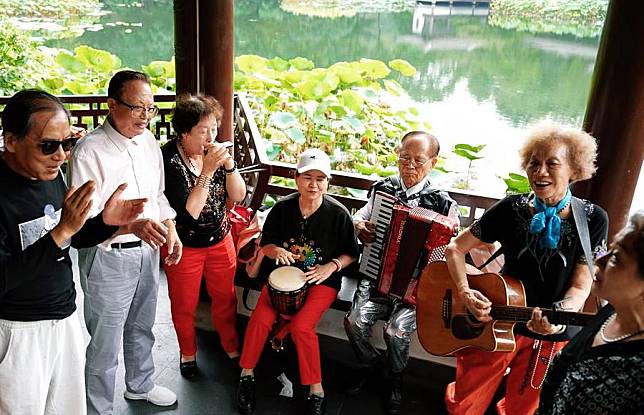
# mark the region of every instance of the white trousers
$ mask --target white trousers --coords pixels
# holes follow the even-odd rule
[[[84,341],[78,316],[76,312],[63,320],[44,320],[32,322],[9,321],[0,319],[0,415],[82,415],[86,414],[86,406],[84,376]]]

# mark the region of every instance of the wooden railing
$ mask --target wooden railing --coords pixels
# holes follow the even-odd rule
[[[295,174],[295,165],[269,160],[266,153],[260,133],[256,125],[250,108],[242,93],[235,96],[234,114],[235,130],[236,160],[244,175],[249,190],[245,204],[255,209],[261,205],[267,195],[276,196],[282,196],[294,192],[292,188],[271,183],[273,178],[293,178]],[[450,194],[460,206],[462,215],[461,226],[468,226],[498,199],[463,190],[451,190]],[[347,188],[367,190],[371,188],[376,179],[349,172],[333,171],[331,185]],[[342,195],[333,195],[352,212],[366,204],[366,199]]]
[[[107,96],[87,95],[74,95],[70,96],[59,96],[63,103],[68,104],[68,108],[71,113],[71,121],[73,125],[92,130],[100,125],[108,112],[107,105]],[[168,94],[164,95],[155,95],[154,99],[156,104],[160,106],[159,113],[151,122],[151,128],[157,139],[168,139],[171,130],[169,116],[172,110],[172,104],[175,100],[175,95]],[[0,109],[3,109],[10,97],[0,96]],[[3,127],[0,123],[0,131]]]
[[[234,96],[235,156],[247,184],[247,196],[244,203],[255,209],[262,205],[267,195],[279,197],[294,192],[292,188],[272,183],[273,178],[294,178],[295,165],[269,160],[259,131],[250,108],[243,94],[239,93]],[[73,124],[91,130],[99,125],[107,114],[107,96],[74,95],[60,97],[63,102],[69,105]],[[467,226],[486,209],[490,207],[497,199],[462,190],[451,190],[450,194],[461,207],[462,212],[461,225]],[[175,95],[155,95],[155,102],[161,107],[159,113],[151,123],[151,129],[159,141],[169,139],[171,130],[169,116],[172,110],[171,106],[175,99]],[[351,172],[333,171],[332,185],[345,188],[368,190],[376,179]],[[352,212],[363,206],[367,199],[341,195],[333,195]],[[10,97],[0,97],[0,110],[4,106]]]

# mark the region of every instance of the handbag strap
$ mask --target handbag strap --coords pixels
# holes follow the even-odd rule
[[[580,239],[586,262],[591,275],[594,279],[594,267],[592,254],[591,252],[590,239],[587,221],[584,209],[584,204],[582,200],[576,197],[572,197],[571,203],[572,211],[578,235]]]

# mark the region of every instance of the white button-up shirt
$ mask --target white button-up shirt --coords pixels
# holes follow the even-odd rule
[[[89,180],[94,180],[96,184],[90,216],[95,216],[102,211],[106,202],[120,184],[127,182],[128,186],[122,194],[122,199],[148,198],[143,213],[138,217],[153,219],[159,222],[175,218],[176,213],[170,206],[164,192],[164,165],[159,145],[150,130],[132,138],[127,138],[115,130],[107,120],[102,125],[90,133],[79,142],[73,151],[70,166],[71,185],[78,187]],[[139,239],[131,233],[114,237],[100,245],[108,249],[110,244],[134,241]]]

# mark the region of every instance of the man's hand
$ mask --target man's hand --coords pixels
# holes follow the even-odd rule
[[[467,288],[459,292],[459,295],[462,302],[477,320],[484,323],[492,320],[490,314],[492,303],[479,291]]]
[[[367,221],[357,221],[354,226],[358,237],[361,242],[366,244],[373,243],[376,238],[375,228],[375,224],[371,222]]]
[[[182,243],[179,238],[173,220],[167,219],[162,223],[167,227],[168,231],[167,236],[167,242],[168,254],[165,260],[165,265],[173,265],[178,264],[182,256]]]
[[[50,235],[58,246],[62,247],[63,243],[80,230],[85,223],[88,214],[92,205],[92,197],[95,187],[95,182],[90,180],[77,189],[72,185],[65,194],[61,217],[58,225],[51,230]]]
[[[154,248],[158,248],[166,243],[166,237],[168,234],[168,229],[166,226],[151,219],[139,219],[128,224],[128,233],[132,233]]]
[[[118,226],[127,224],[135,220],[143,212],[144,206],[148,199],[146,198],[123,200],[121,197],[122,192],[126,189],[128,183],[123,183],[115,190],[105,204],[102,214],[105,224]]]

